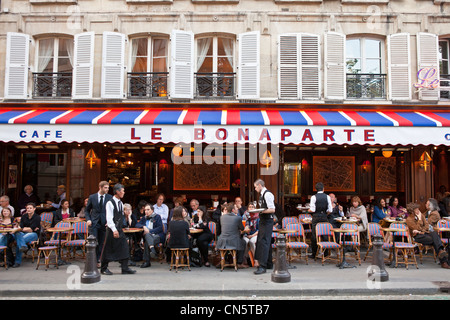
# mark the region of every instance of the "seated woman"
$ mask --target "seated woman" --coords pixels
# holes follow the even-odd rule
[[[213,239],[214,237],[208,226],[209,221],[207,217],[205,208],[201,205],[197,210],[197,214],[194,215],[192,219],[193,225],[194,228],[203,230],[203,232],[191,235],[196,239],[197,245],[199,249],[200,253],[202,257],[202,262],[205,267],[210,267],[208,260],[208,252],[209,244]]]
[[[9,233],[0,233],[0,246],[7,246],[7,251],[8,263],[11,267],[14,263],[14,259],[11,248],[8,246],[15,241],[15,232],[19,231],[18,225],[13,221],[12,212],[9,207],[2,208],[0,219],[0,229],[13,229],[13,232]]]
[[[168,247],[173,249],[184,248],[190,248],[190,244],[189,237],[190,237],[189,224],[183,216],[183,206],[179,206],[175,208],[174,207],[172,219],[169,225],[168,236]]]
[[[246,243],[246,254],[249,250],[254,256],[255,253],[257,237],[259,229],[259,213],[257,212],[247,212],[250,210],[254,210],[255,208],[254,204],[253,203],[249,203],[247,207],[248,208],[244,215],[248,216],[247,217],[246,222],[246,228],[244,229],[246,232],[243,238]],[[245,259],[244,262],[245,264]]]
[[[437,227],[438,222],[441,218],[439,211],[440,211],[439,205],[437,200],[433,198],[429,198],[426,204],[427,211],[426,216],[428,223],[433,227]]]
[[[349,210],[350,216],[351,217],[358,219],[360,223],[357,229],[361,232],[366,230],[367,228],[368,221],[366,209],[363,205],[359,197],[358,196],[354,196],[351,200],[351,206]]]
[[[59,222],[65,220],[63,219],[71,218],[75,217],[75,213],[73,209],[69,208],[69,200],[65,199],[64,198],[61,202],[60,208],[58,208],[53,216],[53,218],[52,227],[53,227]]]
[[[217,241],[216,248],[217,250],[222,249],[237,250],[237,264],[241,267],[246,267],[242,265],[245,249],[245,241],[241,238],[241,233],[244,229],[242,222],[242,218],[237,215],[237,209],[235,206],[234,202],[232,202],[222,206],[222,215],[220,219],[221,227],[221,233]]]
[[[144,262],[141,266],[141,268],[151,267],[150,258],[150,252],[156,256],[155,246],[161,242],[165,239],[164,233],[164,229],[162,221],[161,216],[155,213],[151,204],[145,204],[144,211],[145,215],[136,225],[137,228],[143,228],[144,246],[144,254],[143,256]]]
[[[424,245],[432,245],[437,253],[442,268],[450,269],[448,262],[448,255],[437,232],[435,231],[430,231],[429,225],[424,216],[419,209],[419,205],[415,203],[408,203],[407,210],[409,215],[406,221],[407,226],[414,241],[420,243]]]
[[[393,218],[402,217],[406,217],[408,216],[407,209],[406,209],[399,205],[399,201],[398,197],[394,197],[390,199],[392,200],[392,205],[388,207],[391,213],[391,217]]]
[[[384,199],[380,197],[376,200],[375,204],[372,218],[372,222],[381,224],[383,219],[390,215],[387,206],[386,208],[386,203]]]

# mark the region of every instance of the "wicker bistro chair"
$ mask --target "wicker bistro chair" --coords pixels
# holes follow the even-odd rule
[[[416,260],[414,250],[416,245],[412,243],[411,238],[408,231],[408,227],[406,225],[398,223],[392,223],[389,228],[394,229],[399,229],[403,231],[399,231],[393,232],[393,248],[395,256],[395,267],[397,268],[398,264],[398,260],[399,252],[400,251],[403,257],[403,262],[408,270],[409,263],[408,259],[408,254],[410,254],[413,259],[415,265],[418,270],[417,260]],[[396,238],[400,238],[400,241],[396,241]]]
[[[85,246],[87,238],[87,225],[85,221],[80,221],[82,222],[75,222],[73,225],[74,230],[72,231],[72,235],[70,240],[66,242],[64,246],[67,248],[67,254],[69,258],[75,258],[76,256],[76,251],[77,247],[83,248],[82,249],[82,258],[85,258]],[[70,254],[70,248],[74,248],[73,249],[72,255]]]
[[[171,248],[171,259],[169,272],[170,270],[171,272],[172,268],[175,268],[176,273],[178,272],[178,268],[183,267],[187,267],[189,271],[191,271],[190,267],[189,248]]]
[[[319,250],[316,252],[315,261],[320,254],[322,255],[322,265],[324,265],[325,260],[329,259],[331,260],[330,256],[325,258],[325,249],[331,249],[329,250],[335,249],[337,256],[337,261],[340,262],[340,250],[341,246],[336,241],[334,232],[332,230],[332,225],[327,222],[321,222],[316,225],[316,237],[317,245]],[[324,241],[324,237],[328,237],[328,241]]]
[[[302,224],[304,228],[305,236],[310,235],[312,234],[311,225],[312,224],[303,224],[302,222]],[[307,213],[302,213],[304,214],[299,214],[298,219],[299,222],[304,219],[307,218],[312,219],[312,215]],[[308,226],[306,229],[305,226]]]
[[[379,235],[383,237],[384,240],[385,236],[383,232],[383,230],[381,230],[381,226],[379,223],[369,222],[368,225],[367,231],[368,235],[368,248],[363,260],[365,261],[369,253],[371,248],[373,248],[373,243],[372,243],[374,235]],[[389,249],[390,253],[388,260],[389,259],[390,261],[392,254],[392,250],[393,246],[392,243],[384,242],[383,241],[382,249]]]
[[[288,261],[290,264],[292,260],[292,255],[293,251],[298,250],[298,255],[301,260],[301,252],[303,248],[305,251],[305,260],[308,265],[308,255],[307,253],[309,246],[306,242],[304,229],[301,223],[296,223],[292,224],[290,223],[286,225],[286,230],[295,230],[299,232],[293,233],[287,233],[287,240],[286,245],[287,249]]]
[[[285,229],[288,224],[298,224],[299,222],[297,217],[295,216],[292,216],[288,217],[284,217],[282,220],[282,228]]]
[[[213,250],[214,253],[216,245],[217,237],[217,232],[216,223],[212,221],[211,221],[209,222],[208,223],[208,227],[213,235],[214,235],[213,239],[209,244],[208,246]]]
[[[443,228],[450,228],[450,221],[448,220],[439,220],[437,224],[437,227],[438,229]],[[447,234],[444,238],[444,232],[442,231],[438,231],[438,232],[440,236],[442,244],[443,242],[444,247],[447,247],[449,242],[449,239],[447,238]],[[448,231],[447,233],[449,233]]]
[[[8,269],[7,256],[7,246],[0,246],[0,252],[3,252],[4,266],[6,270]]]
[[[355,254],[355,257],[358,261],[360,266],[361,264],[360,251],[360,236],[358,229],[358,227],[356,224],[348,223],[344,223],[341,225],[341,229],[358,231],[358,232],[349,232],[347,233],[343,232],[339,234],[340,242],[339,240],[342,250],[342,251],[347,247],[351,246],[354,250]],[[344,254],[344,252],[341,253]]]
[[[46,246],[58,246],[59,244],[59,240],[60,234],[61,234],[65,235],[65,239],[61,238],[61,246],[64,246],[66,242],[70,240],[71,231],[65,231],[63,232],[54,232],[52,235],[50,240],[44,242],[45,247]],[[69,228],[71,223],[67,222],[58,222],[55,226],[55,228],[61,228],[65,227]]]

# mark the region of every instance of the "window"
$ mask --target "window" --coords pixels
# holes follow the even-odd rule
[[[132,72],[128,74],[129,82],[129,97],[167,97],[168,56],[168,39],[164,38],[143,37],[137,38],[131,40],[131,68]]]
[[[42,39],[38,41],[37,60],[37,72],[34,73],[34,86],[33,97],[70,97],[72,88],[72,77],[74,44],[73,39],[67,38],[50,38],[48,39]]]
[[[214,36],[212,37],[203,37],[197,39],[196,70],[197,70],[196,77],[196,97],[234,97],[234,81],[235,77],[234,70],[234,38]]]
[[[449,41],[447,40],[440,40],[439,43],[439,59],[440,81],[440,86],[443,87],[450,87],[450,83],[449,60]],[[440,98],[442,98],[446,99],[450,98],[450,91],[446,91],[442,90],[441,92],[440,90]]]
[[[386,99],[385,83],[387,77],[383,72],[383,42],[377,39],[363,38],[352,38],[346,40],[346,57],[347,79],[347,99]]]

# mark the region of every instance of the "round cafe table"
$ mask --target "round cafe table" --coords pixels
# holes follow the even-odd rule
[[[71,264],[61,258],[61,246],[62,248],[61,239],[61,233],[64,232],[69,232],[74,230],[74,228],[72,227],[55,227],[51,228],[48,228],[47,231],[50,232],[58,232],[60,233],[58,237],[59,238],[58,245],[58,265],[62,265]]]
[[[346,247],[345,249],[343,245],[342,254],[342,259],[341,263],[340,263],[335,266],[339,267],[339,269],[350,268],[356,268],[356,266],[349,264],[345,259]],[[341,233],[357,233],[358,231],[359,230],[346,229],[332,228],[331,231]]]
[[[133,249],[134,245],[134,243],[136,240],[136,234],[140,232],[142,232],[145,230],[142,228],[123,228],[122,231],[126,234],[131,234],[131,235],[129,243],[129,248],[130,256],[131,258],[131,253]]]
[[[191,234],[195,234],[202,233],[203,231],[203,229],[191,228],[189,230]]]
[[[4,229],[0,229],[0,233],[13,233],[17,232],[18,229],[21,229],[19,228],[2,228]]]
[[[63,219],[63,222],[67,222],[72,223],[86,221],[86,219],[85,218],[71,217],[73,218],[69,218]]]

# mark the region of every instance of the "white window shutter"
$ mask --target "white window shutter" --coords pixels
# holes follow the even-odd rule
[[[301,58],[301,99],[320,99],[320,42],[319,35],[302,33],[300,36],[301,40],[300,56]]]
[[[300,73],[299,62],[299,42],[297,34],[283,34],[279,35],[278,46],[278,90],[280,99],[299,99],[300,94],[299,77]]]
[[[417,41],[418,71],[425,68],[428,69],[434,69],[434,75],[428,81],[439,80],[439,52],[438,37],[436,34],[426,33],[417,33]],[[438,88],[434,89],[421,89],[419,92],[419,99],[424,100],[439,100],[440,92]],[[423,77],[427,72],[422,72]],[[431,72],[428,74],[431,76]]]
[[[120,99],[124,98],[124,72],[125,36],[124,34],[113,32],[104,32],[103,35],[102,60],[102,74],[101,97],[105,99]]]
[[[400,33],[396,34],[388,35],[388,68],[389,90],[389,95],[391,100],[411,100],[411,88],[412,86],[410,72],[410,37],[409,33]]]
[[[72,99],[91,99],[93,96],[93,75],[94,53],[94,44],[95,36],[94,32],[85,32],[87,33],[76,34],[74,37],[74,56],[72,88]]]
[[[5,82],[4,95],[5,99],[27,99],[28,93],[29,54],[30,38],[27,34],[8,32],[7,35],[6,60],[5,73]]]
[[[187,31],[173,30],[171,36],[171,55],[170,78],[170,89],[169,93],[171,99],[193,99],[194,89],[194,33]]]
[[[238,99],[260,99],[260,34],[257,30],[256,32],[249,32],[240,34],[238,39],[239,43],[238,82]]]
[[[346,81],[345,48],[346,35],[334,32],[327,32],[325,35],[325,68],[324,72],[325,76],[325,89],[324,91],[326,99],[334,99],[343,100],[346,96]]]

